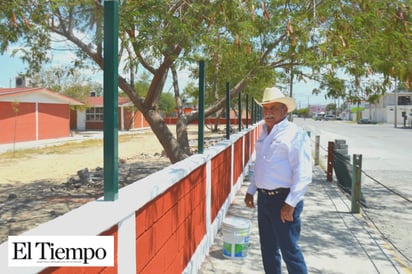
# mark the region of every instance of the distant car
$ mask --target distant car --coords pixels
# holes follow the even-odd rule
[[[367,118],[363,118],[359,119],[357,123],[360,124],[376,124],[376,122],[372,121]]]
[[[324,116],[323,119],[326,120],[336,120],[336,115],[330,114],[328,114]]]

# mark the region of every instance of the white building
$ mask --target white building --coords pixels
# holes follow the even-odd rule
[[[369,118],[370,120],[382,123],[388,123],[395,124],[395,120],[397,126],[411,126],[412,122],[412,92],[401,92],[397,93],[389,93],[380,98],[379,102],[375,104],[365,103],[365,109],[362,113],[362,118]]]

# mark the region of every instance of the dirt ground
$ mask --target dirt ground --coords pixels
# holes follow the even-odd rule
[[[40,180],[48,179],[59,180],[64,180],[71,176],[75,175],[78,170],[85,168],[90,168],[103,167],[103,142],[101,141],[94,145],[87,147],[75,148],[69,151],[60,154],[58,144],[55,149],[56,153],[51,152],[43,153],[41,149],[37,153],[27,155],[23,158],[0,158],[0,185],[7,184],[28,184]],[[129,140],[124,142],[119,142],[118,151],[119,158],[126,160],[141,155],[148,155],[161,154],[162,148],[156,137],[151,134],[146,133],[144,134],[137,134]]]
[[[103,140],[93,140],[95,141],[76,144],[66,144],[38,149],[21,154],[19,150],[15,158],[9,154],[0,154],[0,243],[6,241],[8,235],[18,235],[26,231],[61,215],[103,195]],[[150,131],[134,133],[125,137],[119,137],[118,155],[119,159],[119,188],[136,181],[169,165],[170,161],[163,154],[163,149],[157,139]],[[189,141],[197,146],[197,130],[189,128]],[[223,134],[210,134],[205,133],[205,141],[209,138],[217,142]],[[80,180],[78,174],[79,170],[86,170],[89,179],[85,182]]]

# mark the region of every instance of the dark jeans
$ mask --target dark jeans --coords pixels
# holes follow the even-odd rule
[[[281,274],[281,257],[285,261],[289,274],[307,274],[307,269],[303,255],[297,243],[300,235],[301,223],[300,215],[303,209],[303,200],[296,205],[294,213],[294,221],[282,223],[280,217],[280,209],[283,204],[287,194],[281,194],[270,196],[258,192],[258,220],[260,240],[262,257],[264,268],[266,274]]]

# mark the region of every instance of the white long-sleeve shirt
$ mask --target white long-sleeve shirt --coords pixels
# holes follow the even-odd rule
[[[254,195],[257,189],[260,188],[268,190],[272,190],[278,188],[290,188],[290,192],[285,201],[288,204],[295,207],[298,202],[302,200],[309,184],[312,180],[312,168],[311,145],[310,139],[306,133],[296,125],[285,119],[274,126],[269,134],[266,124],[263,127],[263,131],[255,144],[256,158],[254,168],[254,175],[252,178],[247,192]]]

